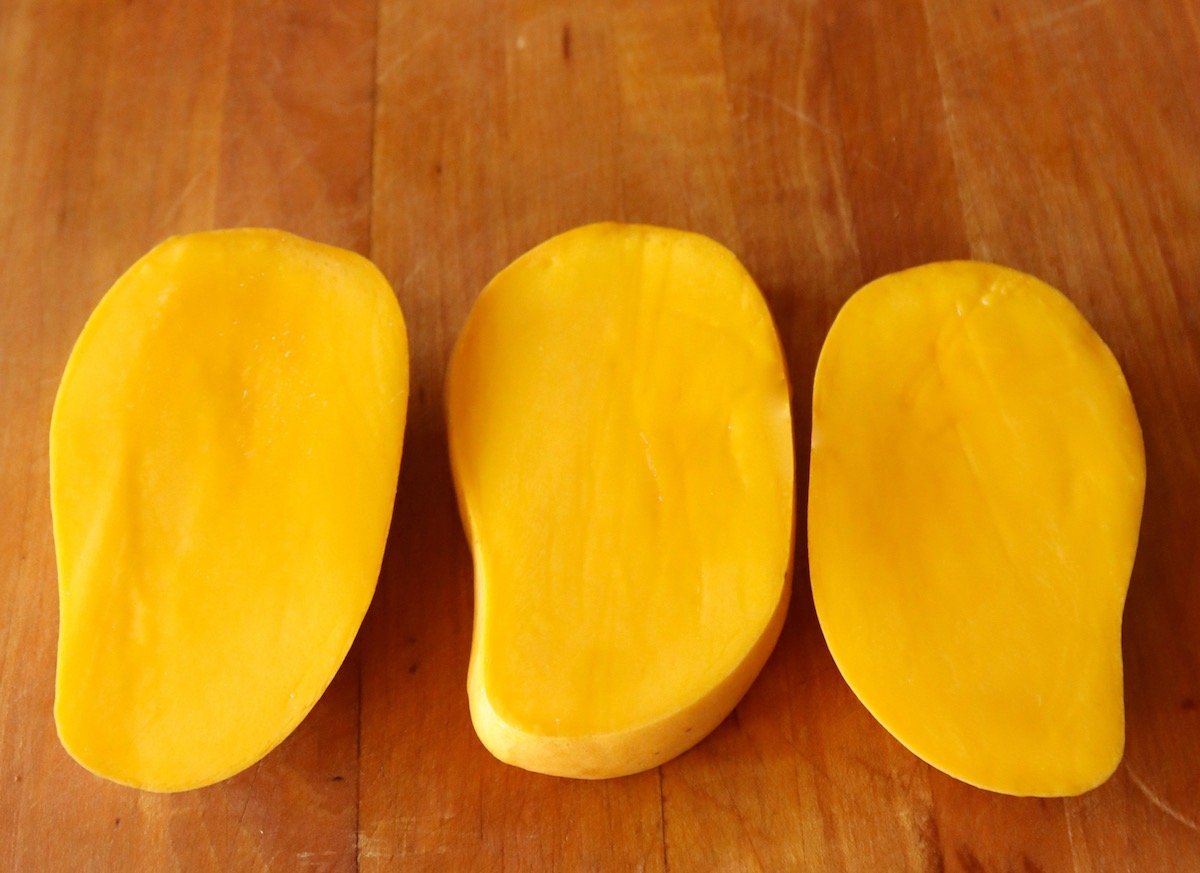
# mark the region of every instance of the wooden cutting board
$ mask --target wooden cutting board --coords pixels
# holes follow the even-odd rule
[[[995,1],[577,0],[550,2],[3,0],[0,16],[0,868],[15,870],[1019,870],[1200,870],[1200,146],[1200,7],[1192,0]],[[768,296],[791,363],[800,472],[806,470],[811,380],[818,349],[838,307],[865,280],[930,259],[992,259],[1034,273],[1067,292],[1111,345],[1126,373],[1144,426],[1149,468],[1144,528],[1124,622],[1128,746],[1123,765],[1103,787],[1075,800],[1013,799],[973,789],[933,771],[896,744],[852,696],[829,658],[810,603],[801,521],[793,606],[777,651],[735,714],[695,750],[651,773],[596,784],[546,778],[499,765],[480,747],[470,727],[464,686],[472,616],[471,568],[453,504],[440,403],[447,352],[476,293],[499,268],[530,246],[570,226],[607,218],[678,226],[712,235],[739,254]],[[51,712],[58,607],[47,492],[46,431],[55,388],[70,346],[104,289],[138,256],[168,234],[229,225],[274,225],[370,255],[393,282],[410,323],[414,387],[397,509],[377,595],[352,654],[319,705],[290,739],[251,770],[211,789],[160,797],[101,782],[70,761],[56,741]]]

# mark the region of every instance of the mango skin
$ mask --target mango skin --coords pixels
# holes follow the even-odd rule
[[[949,262],[915,268],[870,282],[847,301],[826,338],[815,377],[808,523],[810,566],[816,612],[838,668],[862,702],[900,742],[933,766],[971,785],[1014,795],[1061,796],[1081,793],[1105,781],[1121,760],[1124,738],[1120,636],[1122,612],[1137,544],[1145,481],[1143,440],[1129,390],[1114,356],[1071,303],[1050,286],[1015,270],[985,263]]]
[[[789,389],[781,347],[763,297],[731,251],[700,235],[662,228],[604,223],[573,229],[542,243],[506,267],[480,294],[454,349],[447,380],[447,416],[455,486],[475,565],[476,608],[467,693],[475,731],[489,751],[503,762],[550,775],[596,779],[630,774],[661,764],[696,744],[728,715],[759,672],[775,644],[788,608],[794,511],[793,459]]]
[[[54,408],[50,432],[51,497],[59,578],[60,622],[55,701],[55,721],[63,746],[82,766],[107,779],[152,791],[180,791],[217,782],[252,765],[286,737],[313,706],[343,661],[374,592],[390,521],[401,453],[408,387],[407,339],[402,314],[387,281],[370,262],[356,254],[270,229],[237,229],[168,238],[133,265],[109,290],[90,317],[68,360]]]

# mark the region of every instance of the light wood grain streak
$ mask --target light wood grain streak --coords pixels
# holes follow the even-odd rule
[[[1195,832],[1200,833],[1200,828],[1195,821],[1180,812],[1161,798],[1132,767],[1126,765],[1124,769],[1130,779],[1138,789],[1155,807],[1180,824]]]

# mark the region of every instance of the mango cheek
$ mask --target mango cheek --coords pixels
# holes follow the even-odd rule
[[[814,602],[827,642],[846,680],[877,719],[906,746],[934,766],[971,784],[1011,794],[1051,796],[1077,794],[1102,782],[1118,764],[1124,747],[1120,623],[1138,536],[1145,476],[1141,431],[1126,383],[1110,351],[1065,296],[1032,277],[990,264],[957,262],[927,265],[880,279],[859,290],[843,308],[825,342],[815,377],[808,529]]]
[[[175,237],[155,248],[121,277],[98,305],[70,356],[55,405],[51,428],[51,493],[60,588],[60,627],[55,712],[60,739],[80,764],[108,779],[160,792],[194,788],[227,777],[260,759],[300,722],[337,671],[372,597],[388,529],[401,452],[408,384],[407,342],[402,315],[387,281],[368,261],[354,254],[269,230],[232,230]]]
[[[655,766],[695,744],[727,715],[758,672],[776,640],[786,609],[793,524],[793,462],[788,388],[781,349],[762,295],[730,252],[699,235],[657,228],[602,224],[576,229],[546,242],[509,266],[482,291],[456,346],[448,378],[447,408],[454,478],[476,565],[476,620],[468,685],[474,726],[485,745],[501,759],[527,769],[576,777],[614,776]]]

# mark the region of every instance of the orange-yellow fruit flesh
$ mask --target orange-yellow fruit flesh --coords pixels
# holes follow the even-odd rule
[[[761,294],[730,252],[704,237],[665,229],[605,224],[576,229],[546,242],[507,267],[480,295],[455,350],[448,382],[448,413],[454,474],[476,567],[476,618],[469,683],[473,720],[480,738],[498,758],[528,769],[580,778],[618,775],[652,767],[696,743],[732,709],[768,656],[785,613],[793,515],[793,468],[788,389],[780,346]]]
[[[162,792],[193,788],[225,778],[260,759],[298,724],[331,680],[353,639],[375,588],[395,492],[407,396],[407,349],[403,319],[387,282],[369,262],[356,255],[270,230],[205,232],[171,239],[152,250],[115,283],[92,315],[69,358],[51,424],[51,484],[61,609],[55,715],[62,744],[85,768],[118,782]]]
[[[916,268],[874,281],[850,298],[824,344],[815,379],[809,513],[809,549],[815,606],[832,654],[850,686],[884,726],[926,762],[968,783],[1013,795],[1075,795],[1100,783],[1115,769],[1123,750],[1121,616],[1137,541],[1144,485],[1144,451],[1134,407],[1116,360],[1077,310],[1058,292],[1032,277],[988,263],[952,262]]]

